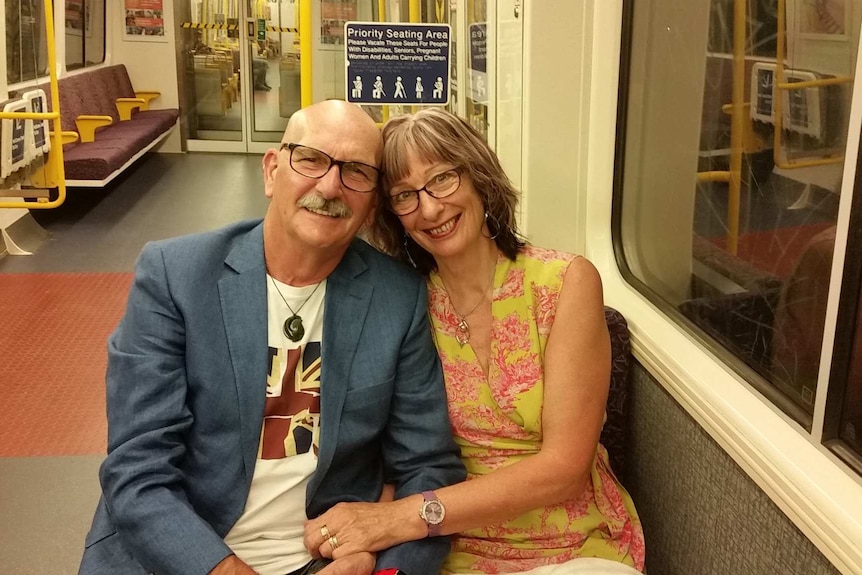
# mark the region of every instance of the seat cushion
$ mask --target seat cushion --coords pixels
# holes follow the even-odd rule
[[[65,179],[70,180],[104,180],[131,159],[136,152],[137,148],[124,144],[120,141],[96,141],[96,142],[71,145],[64,153],[64,161]]]

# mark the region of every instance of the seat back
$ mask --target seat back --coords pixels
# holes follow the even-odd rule
[[[611,466],[618,478],[622,479],[625,474],[625,449],[628,435],[629,385],[631,358],[630,349],[630,338],[627,322],[621,313],[615,309],[605,306],[605,317],[608,327],[611,345],[612,363],[610,385],[606,409],[606,420],[601,433],[600,440],[603,446],[607,449]]]

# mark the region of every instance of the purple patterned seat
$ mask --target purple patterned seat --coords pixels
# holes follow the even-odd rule
[[[77,131],[75,120],[80,115],[110,116],[114,123],[97,129],[94,142],[79,142],[64,146],[64,164],[66,180],[72,180],[75,185],[104,185],[119,173],[135,156],[164,138],[177,122],[180,110],[168,109],[133,111],[130,120],[121,121],[115,103],[118,98],[134,98],[135,94],[125,66],[121,64],[91,69],[59,79],[61,125],[64,131]],[[41,88],[49,93],[48,85]]]
[[[627,322],[620,312],[610,307],[605,306],[605,315],[611,341],[612,363],[610,387],[606,408],[606,420],[601,433],[600,441],[607,450],[612,469],[619,479],[623,480],[625,471],[625,450],[627,442],[628,427],[629,383],[631,358],[630,349],[630,338]]]

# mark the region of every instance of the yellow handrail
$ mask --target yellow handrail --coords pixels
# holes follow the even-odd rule
[[[378,0],[378,20],[382,23],[387,21],[386,14],[386,0]],[[382,124],[385,124],[389,119],[389,105],[382,105]]]
[[[727,251],[736,256],[738,247],[741,176],[743,148],[745,97],[745,62],[746,20],[747,4],[746,0],[736,0],[734,4],[733,71],[731,113],[731,131],[728,202],[727,215],[728,224],[727,239]]]
[[[834,77],[830,78],[825,78],[807,81],[777,84],[778,88],[784,90],[793,90],[814,87],[837,85],[849,83],[853,81],[853,77]]]
[[[301,108],[309,107],[313,102],[313,91],[312,82],[313,78],[312,69],[312,33],[311,0],[300,0],[299,4],[300,16],[299,22],[300,38],[300,71],[301,93]]]
[[[722,182],[726,183],[730,182],[730,171],[706,171],[706,172],[697,172],[697,180],[699,183],[710,182]]]
[[[48,162],[54,162],[54,172],[58,177],[58,195],[57,200],[32,202],[0,202],[0,208],[50,209],[58,207],[64,203],[66,196],[66,186],[63,159],[59,98],[56,69],[56,57],[52,0],[45,0],[44,6],[50,87],[52,106],[52,112],[42,113],[0,113],[0,119],[12,119],[16,118],[25,119],[53,120],[54,126],[51,149],[48,155]]]

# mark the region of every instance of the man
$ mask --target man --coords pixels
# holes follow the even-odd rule
[[[270,149],[263,158],[265,193],[271,200],[263,222],[242,222],[214,232],[148,244],[140,256],[125,316],[110,339],[107,377],[108,455],[100,470],[103,495],[87,540],[80,573],[308,574],[320,568],[303,547],[303,523],[341,501],[376,501],[385,482],[394,484],[397,498],[463,480],[465,473],[450,433],[442,375],[427,321],[425,286],[416,275],[353,236],[373,215],[382,145],[378,128],[360,108],[340,101],[326,101],[293,114],[279,149]],[[400,568],[408,575],[436,575],[449,548],[446,539],[430,538],[378,553],[376,569]],[[375,557],[357,553],[324,566],[320,575],[367,575],[375,569]],[[337,533],[326,533],[337,547]]]

